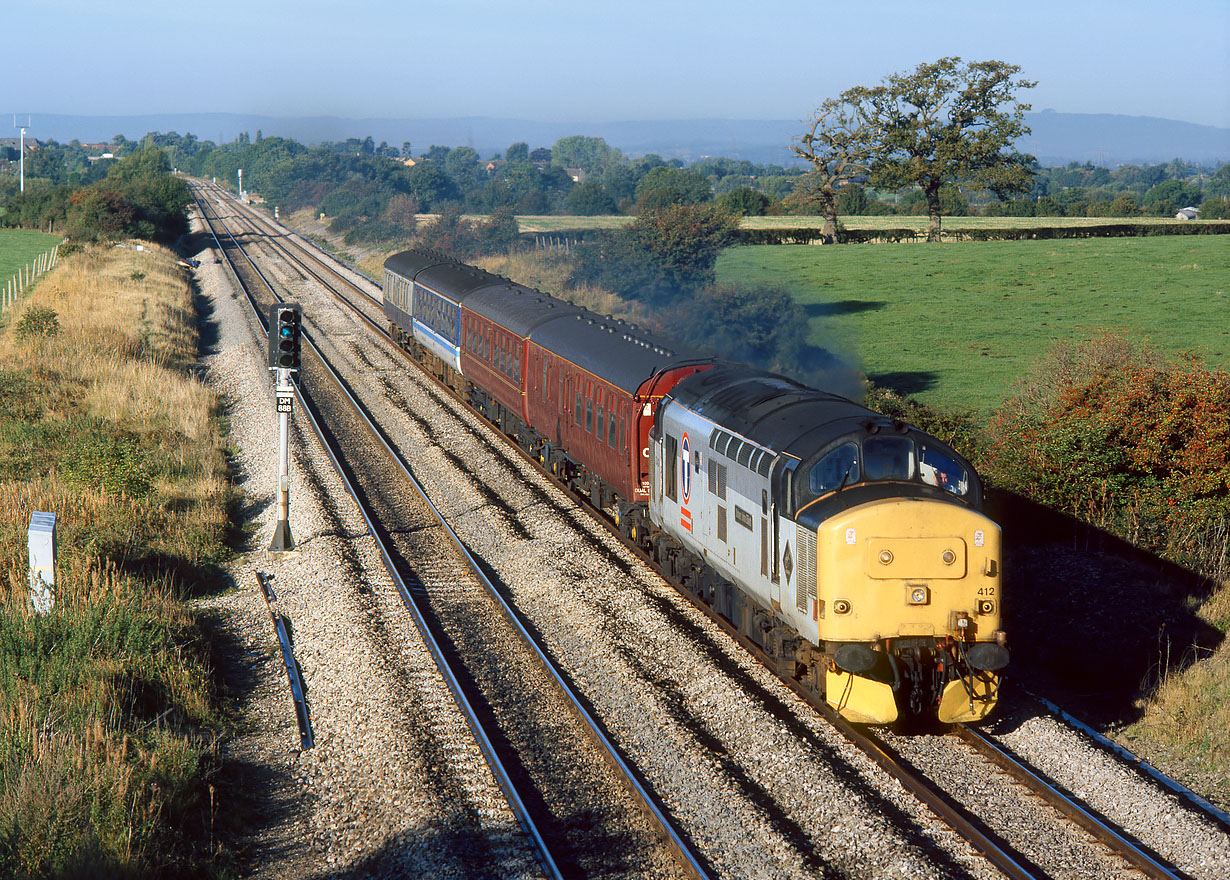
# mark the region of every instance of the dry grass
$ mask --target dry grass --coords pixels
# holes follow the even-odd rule
[[[213,851],[202,853],[195,810],[221,727],[201,638],[182,595],[209,576],[203,567],[223,556],[228,484],[216,399],[190,372],[198,347],[191,290],[172,253],[147,244],[144,251],[95,248],[70,256],[23,299],[14,318],[0,334],[0,377],[12,399],[0,401],[0,876],[74,876],[87,869],[107,875],[162,873],[173,863],[199,875]],[[25,532],[34,510],[56,513],[59,549],[51,614],[35,615],[29,603]],[[53,310],[59,329],[53,336],[22,337],[15,330],[30,310]],[[116,490],[110,471],[143,477],[143,491]]]
[[[622,298],[599,286],[587,284],[573,285],[569,279],[573,268],[561,251],[549,250],[519,252],[511,255],[480,258],[473,261],[483,269],[581,306],[599,314],[612,315],[643,325],[652,323],[652,315],[643,305]]]

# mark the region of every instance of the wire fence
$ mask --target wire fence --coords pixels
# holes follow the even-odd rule
[[[54,268],[57,262],[59,244],[50,250],[40,254],[30,263],[13,275],[0,290],[0,313],[5,312],[15,304],[21,293],[42,275]]]

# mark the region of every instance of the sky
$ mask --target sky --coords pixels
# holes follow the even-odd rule
[[[1037,85],[1019,96],[1035,110],[1151,116],[1230,129],[1230,4],[1229,0],[1055,2],[846,0],[706,0],[573,0],[207,0],[201,3],[172,0],[4,0],[5,64],[0,113],[98,116],[220,112],[354,118],[429,118],[479,116],[546,121],[602,122],[667,119],[807,119],[819,103],[855,85],[876,85],[887,76],[945,56],[1009,62]]]

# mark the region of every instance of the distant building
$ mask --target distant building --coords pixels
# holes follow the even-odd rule
[[[1194,220],[1198,219],[1199,210],[1197,208],[1189,206],[1178,211],[1175,216],[1175,219],[1180,220]]]
[[[16,151],[21,150],[22,138],[18,137],[10,137],[6,138],[0,138],[0,147],[9,146]],[[41,146],[41,141],[26,135],[24,139],[24,145],[27,152],[31,152]]]
[[[565,168],[565,173],[576,183],[583,183],[587,178],[587,174],[583,168]]]

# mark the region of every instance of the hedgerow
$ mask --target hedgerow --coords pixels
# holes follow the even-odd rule
[[[992,418],[987,462],[991,478],[1000,485],[1110,531],[1134,543],[1218,579],[1227,575],[1225,532],[1230,513],[1230,373],[1204,365],[1196,356],[1165,357],[1143,344],[1110,334],[1078,345],[1060,343]]]

